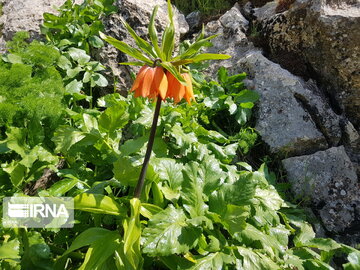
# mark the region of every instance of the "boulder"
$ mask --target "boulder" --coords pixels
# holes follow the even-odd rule
[[[341,137],[340,119],[329,107],[314,83],[309,82],[305,82],[300,78],[283,69],[278,65],[265,58],[260,52],[250,52],[236,64],[237,71],[245,71],[252,82],[252,86],[260,95],[260,100],[256,117],[256,128],[266,143],[270,146],[270,150],[288,156],[301,155],[318,151],[333,145],[337,145]]]
[[[360,201],[360,187],[354,166],[347,155],[343,146],[338,147],[333,147],[326,150],[317,152],[311,155],[301,156],[284,159],[282,163],[287,173],[288,179],[291,184],[291,188],[296,197],[302,201],[310,201],[312,206],[320,216],[325,227],[329,232],[336,233],[342,233],[349,229],[354,228],[360,221],[359,217]]]
[[[274,3],[269,3],[255,12],[258,16],[258,21],[262,26],[262,34],[266,40],[267,45],[271,58],[294,73],[303,68],[302,75],[304,75],[317,80],[332,102],[332,106],[340,113],[344,113],[352,122],[358,131],[360,127],[360,34],[359,28],[360,22],[360,2],[355,0],[340,1],[336,0],[297,0],[288,9],[281,13],[274,14]]]
[[[338,144],[341,137],[340,118],[332,111],[325,98],[312,80],[305,81],[270,61],[249,41],[245,34],[249,24],[241,14],[239,6],[236,5],[217,20],[207,24],[205,28],[207,35],[220,35],[212,40],[213,47],[208,48],[206,52],[230,54],[233,58],[223,61],[212,62],[207,71],[210,77],[214,77],[219,66],[225,66],[233,73],[248,72],[247,87],[256,90],[261,96],[256,116],[256,128],[273,153],[281,153],[287,156],[302,155],[316,152]]]
[[[62,5],[66,0],[2,0],[2,15],[0,19],[0,25],[2,25],[0,41],[0,52],[4,53],[6,41],[10,40],[16,32],[21,31],[29,31],[32,38],[38,38],[40,30],[39,26],[43,23],[43,13],[48,12],[52,13],[56,13],[56,8]],[[74,1],[79,4],[80,0],[79,0]]]

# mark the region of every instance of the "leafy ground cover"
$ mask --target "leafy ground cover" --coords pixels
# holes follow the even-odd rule
[[[189,106],[185,101],[175,105],[163,102],[152,155],[145,179],[144,191],[138,201],[133,196],[146,149],[155,105],[144,98],[124,97],[116,93],[95,99],[97,89],[107,85],[101,71],[105,68],[91,57],[91,48],[103,46],[97,32],[102,29],[100,17],[112,11],[111,0],[93,1],[80,6],[66,1],[58,16],[46,14],[44,26],[47,42],[26,42],[26,33],[20,33],[8,44],[9,54],[3,55],[0,65],[0,150],[1,164],[0,173],[1,199],[6,196],[24,196],[32,189],[40,196],[69,196],[75,199],[75,225],[73,229],[0,229],[0,269],[250,269],[334,269],[334,260],[346,270],[359,269],[360,251],[329,239],[317,238],[303,211],[282,198],[276,189],[276,177],[264,164],[254,169],[242,160],[256,144],[258,135],[250,124],[252,109],[258,98],[256,92],[245,89],[243,82],[247,74],[230,75],[223,67],[218,72],[218,80],[209,81],[194,64],[191,70],[197,102]],[[43,176],[44,169],[53,170],[55,177],[34,190],[34,183]],[[84,14],[89,14],[94,30],[86,30],[88,23]]]

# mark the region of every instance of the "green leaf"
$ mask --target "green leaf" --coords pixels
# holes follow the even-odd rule
[[[108,81],[107,80],[102,74],[98,73],[94,73],[91,77],[91,80],[97,85],[101,87],[106,87],[108,85]]]
[[[14,239],[12,240],[7,242],[3,242],[1,246],[0,247],[0,260],[13,259],[13,260],[20,259],[19,250],[20,252],[20,243],[18,239]]]
[[[238,256],[241,260],[242,262],[240,266],[239,264],[239,269],[256,270],[265,270],[263,269],[272,270],[280,270],[281,268],[274,262],[268,257],[258,252],[252,250],[248,248],[241,247],[237,247]]]
[[[124,216],[128,210],[123,206],[118,204],[115,200],[110,197],[104,195],[98,194],[83,193],[74,197],[74,201],[75,209],[94,213],[114,215],[119,216]]]
[[[148,64],[148,65],[152,65],[153,64],[151,60],[146,57],[138,50],[131,47],[124,42],[118,40],[112,37],[104,35],[104,34],[100,32],[100,37],[109,43],[122,52],[132,57],[142,61]]]
[[[89,36],[88,42],[89,40],[90,45],[96,48],[100,48],[104,46],[104,45],[103,41],[97,36],[95,35],[90,37]]]
[[[158,57],[164,61],[165,59],[164,55],[160,48],[158,44],[158,36],[157,31],[155,25],[155,19],[158,9],[158,5],[156,5],[153,10],[152,13],[148,27],[148,31],[149,33],[150,39],[157,55],[157,57]]]
[[[59,152],[66,153],[70,148],[72,146],[83,139],[87,135],[83,132],[79,131],[76,129],[70,126],[61,126],[55,131],[53,139],[52,140],[55,144],[56,145],[55,152]]]
[[[83,83],[80,81],[78,81],[75,79],[70,82],[70,83],[65,86],[66,92],[70,94],[80,94],[81,91],[83,87]]]
[[[49,196],[61,196],[63,195],[74,187],[79,181],[79,180],[74,178],[72,179],[68,178],[59,181],[52,185],[50,188],[46,190],[48,192]]]
[[[162,41],[161,50],[165,56],[165,60],[169,61],[171,58],[175,43],[175,29],[174,25],[172,8],[170,0],[167,1],[168,11],[168,15],[170,22],[170,23],[165,29],[162,37]]]
[[[198,53],[199,49],[204,46],[209,46],[209,40],[210,40],[218,36],[216,35],[214,35],[207,38],[203,39],[202,39],[193,43],[185,52],[174,59],[171,60],[174,61],[178,61],[176,60],[191,58],[194,54]]]
[[[179,72],[171,63],[167,62],[163,62],[161,63],[160,64],[160,65],[172,74],[178,81],[184,85],[186,85],[186,81],[185,80],[181,75]]]
[[[25,166],[14,160],[10,163],[5,166],[1,169],[10,175],[11,184],[12,183],[14,187],[18,187],[25,179],[26,173],[27,173],[27,169]]]
[[[173,254],[179,254],[188,252],[195,245],[197,240],[201,233],[200,229],[195,228],[191,225],[187,224],[185,213],[180,209],[176,209],[170,204],[166,209],[152,217],[149,221],[148,226],[144,229],[143,234],[144,242],[142,251],[150,256],[167,256]]]
[[[67,51],[72,59],[82,65],[87,64],[85,63],[89,62],[91,57],[88,55],[87,55],[86,51],[76,48],[72,47]]]
[[[192,61],[195,63],[208,60],[225,60],[231,58],[231,56],[230,55],[220,54],[215,54],[205,53],[203,54],[199,54],[190,59],[194,60]]]
[[[58,60],[58,63],[57,63],[60,68],[64,70],[67,70],[72,68],[72,65],[69,59],[63,55],[61,55]]]
[[[183,166],[181,163],[177,163],[174,159],[165,158],[156,159],[153,163],[154,164],[154,169],[159,175],[160,180],[163,181],[161,186],[161,190],[163,193],[166,199],[170,200],[179,199],[180,195],[181,185],[182,187],[183,177],[182,172]]]
[[[329,252],[329,251],[341,248],[341,245],[334,240],[333,240],[329,238],[313,238],[303,244],[305,245],[312,248],[316,248],[321,250]]]
[[[141,269],[142,267],[143,260],[140,248],[141,225],[140,222],[140,210],[141,204],[139,199],[135,198],[130,200],[131,214],[129,218],[124,220],[123,224],[124,230],[124,253],[127,259],[130,263],[132,265],[132,269]]]
[[[136,34],[136,33],[126,21],[121,18],[120,19],[121,23],[123,24],[129,33],[133,38],[138,47],[150,56],[156,58],[157,56],[154,52],[152,46],[146,41]],[[154,9],[155,10],[157,7],[154,8]]]
[[[194,270],[202,270],[209,269],[207,270],[226,269],[226,264],[233,264],[235,260],[234,259],[233,257],[227,254],[225,254],[221,252],[214,252],[216,253],[211,253],[206,256],[199,258],[196,259],[196,264],[189,269]]]
[[[129,120],[128,106],[124,101],[120,101],[115,105],[108,108],[100,115],[99,119],[99,123],[100,129],[107,131],[107,132],[112,133],[119,129],[123,128],[128,122]]]
[[[360,252],[358,251],[353,251],[355,252],[351,252],[347,257],[349,263],[343,264],[344,270],[360,270]]]

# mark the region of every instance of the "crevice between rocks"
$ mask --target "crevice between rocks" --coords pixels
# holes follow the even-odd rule
[[[310,116],[316,127],[323,135],[324,136],[329,148],[333,146],[329,135],[325,127],[322,123],[323,122],[321,118],[320,114],[317,108],[313,106],[311,106],[307,99],[302,95],[298,93],[294,93],[294,97],[296,100]]]

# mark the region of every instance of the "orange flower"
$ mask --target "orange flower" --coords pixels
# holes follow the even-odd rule
[[[130,91],[135,91],[135,97],[140,97],[138,96],[147,97],[153,99],[160,95],[163,100],[165,99],[168,88],[168,80],[162,68],[157,66],[157,67],[142,66],[139,71],[136,78]]]
[[[191,99],[195,100],[195,98],[193,92],[191,77],[189,73],[182,73],[181,75],[185,80],[187,84],[187,86],[186,86],[182,84],[169,72],[168,71],[166,75],[168,79],[168,88],[169,88],[167,92],[166,97],[173,98],[175,103],[181,102],[182,98],[185,98],[190,105],[191,103]]]

